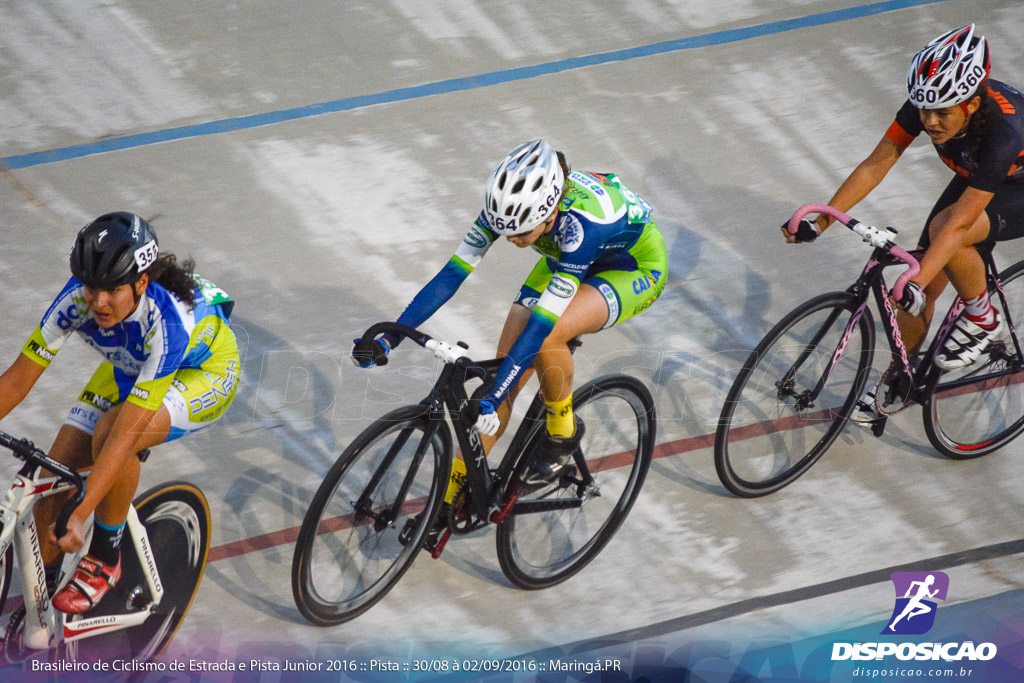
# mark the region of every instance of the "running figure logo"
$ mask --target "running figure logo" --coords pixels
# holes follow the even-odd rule
[[[918,635],[926,633],[934,624],[936,608],[936,600],[945,600],[950,580],[944,572],[934,572],[896,572],[890,575],[895,587],[896,597],[894,610],[887,626],[881,633],[886,634]]]

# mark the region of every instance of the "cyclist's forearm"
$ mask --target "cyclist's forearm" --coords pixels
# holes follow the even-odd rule
[[[87,482],[85,498],[74,514],[82,521],[99,506],[125,474],[128,462],[143,445],[150,445],[162,440],[160,435],[148,432],[154,428],[153,419],[155,412],[126,400],[122,405],[108,435],[103,443],[91,469]]]
[[[406,308],[398,319],[398,323],[412,327],[417,327],[428,319],[454,295],[474,268],[456,256],[453,256],[440,272],[421,289]],[[396,347],[402,338],[391,335],[385,335],[392,347]]]
[[[928,247],[920,261],[920,272],[911,280],[926,288],[951,260],[964,241],[964,236],[967,230],[966,226],[960,227],[948,226],[939,232]]]
[[[0,377],[0,420],[7,416],[27,395],[45,368],[29,359],[20,353],[12,364]]]
[[[846,213],[869,194],[884,178],[899,158],[901,150],[887,138],[883,137],[874,150],[844,181],[827,204]],[[830,217],[818,216],[819,227],[825,228],[834,220]]]

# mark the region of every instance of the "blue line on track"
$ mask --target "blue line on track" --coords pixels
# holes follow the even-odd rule
[[[743,28],[712,32],[707,34],[596,54],[437,82],[287,109],[119,137],[44,151],[0,158],[0,165],[13,170],[165,142],[253,128],[376,105],[474,89],[587,67],[667,53],[741,41],[799,29],[844,21],[912,7],[951,1],[947,0],[886,0],[884,1]]]

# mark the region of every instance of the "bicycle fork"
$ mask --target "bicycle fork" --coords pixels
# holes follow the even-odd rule
[[[795,407],[799,410],[811,409],[826,385],[832,372],[838,363],[863,314],[867,304],[866,296],[860,303],[846,324],[843,334],[824,371],[813,389],[797,393],[794,389],[794,377],[842,313],[841,309],[833,310],[794,363],[776,384],[780,400],[787,395],[795,399]]]

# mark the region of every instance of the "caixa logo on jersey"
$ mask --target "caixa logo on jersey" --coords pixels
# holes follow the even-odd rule
[[[938,601],[946,601],[949,585],[949,577],[943,571],[926,572],[896,572],[890,575],[895,591],[895,603],[892,613],[879,635],[921,635],[931,630],[935,623]],[[955,642],[902,642],[834,643],[831,660],[881,660],[889,656],[895,656],[898,660],[986,661],[996,657],[997,649],[993,643]]]

